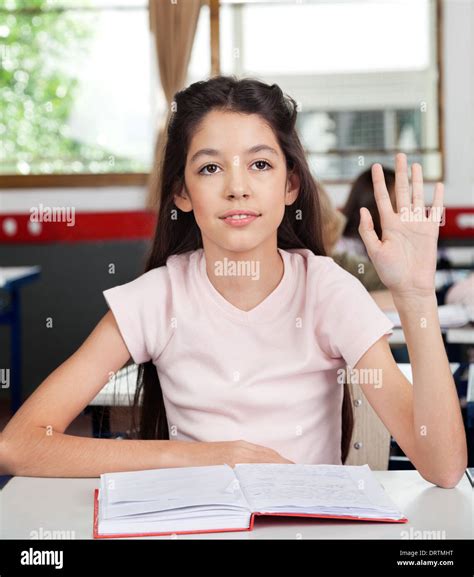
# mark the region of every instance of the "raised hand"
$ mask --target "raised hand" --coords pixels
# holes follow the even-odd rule
[[[358,230],[365,245],[369,256],[382,282],[394,294],[402,296],[420,296],[433,295],[435,290],[434,280],[437,260],[437,242],[443,209],[443,196],[444,188],[441,182],[436,183],[432,205],[429,211],[425,210],[422,169],[419,163],[412,164],[412,196],[410,192],[406,154],[399,153],[395,160],[395,189],[397,212],[394,211],[385,182],[382,166],[378,164],[372,165],[372,176],[377,207],[380,216],[383,237],[379,239],[374,229],[372,218],[368,209],[362,207],[360,212],[361,220]]]

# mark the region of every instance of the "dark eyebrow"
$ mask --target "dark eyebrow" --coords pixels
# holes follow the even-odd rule
[[[204,148],[196,152],[191,158],[190,163],[194,163],[199,157],[204,156],[222,156],[218,150],[210,148]],[[253,154],[261,151],[265,151],[278,156],[278,152],[273,148],[267,145],[263,144],[259,144],[252,147],[245,152],[248,154]]]

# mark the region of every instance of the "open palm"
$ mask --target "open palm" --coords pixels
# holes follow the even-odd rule
[[[372,165],[372,174],[375,198],[380,217],[383,238],[379,239],[374,229],[373,221],[369,211],[365,208],[361,209],[359,231],[370,258],[381,280],[388,289],[399,294],[420,295],[433,294],[435,289],[434,281],[437,259],[437,242],[443,207],[443,184],[438,182],[435,188],[433,202],[430,211],[425,210],[422,171],[421,165],[416,163],[412,165],[412,199],[410,193],[407,159],[406,155],[399,153],[395,160],[395,191],[397,211],[394,211],[385,182],[382,166],[378,164]]]

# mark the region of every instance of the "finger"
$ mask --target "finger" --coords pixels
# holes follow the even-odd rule
[[[367,251],[369,255],[374,253],[382,243],[379,239],[375,231],[372,217],[369,210],[363,206],[360,210],[360,216],[361,218],[358,230],[361,237],[366,247]]]
[[[402,153],[398,153],[395,158],[395,192],[396,196],[397,212],[400,213],[402,208],[406,209],[410,209],[410,195],[408,175],[407,156]]]
[[[374,187],[374,194],[381,221],[386,217],[393,214],[393,208],[386,185],[383,170],[380,164],[377,163],[372,166],[372,179]]]
[[[421,209],[424,216],[424,209],[425,205],[424,200],[423,181],[422,166],[418,163],[414,163],[412,166],[412,183],[413,199],[412,197],[413,208]]]
[[[437,182],[435,186],[433,197],[432,205],[430,211],[430,220],[440,223],[442,220],[444,208],[443,204],[444,194],[444,186],[442,182]]]

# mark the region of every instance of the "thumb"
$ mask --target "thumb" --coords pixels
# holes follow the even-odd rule
[[[363,206],[360,210],[360,222],[358,230],[361,237],[366,247],[369,256],[377,250],[381,243],[375,231],[372,217],[369,210]]]

